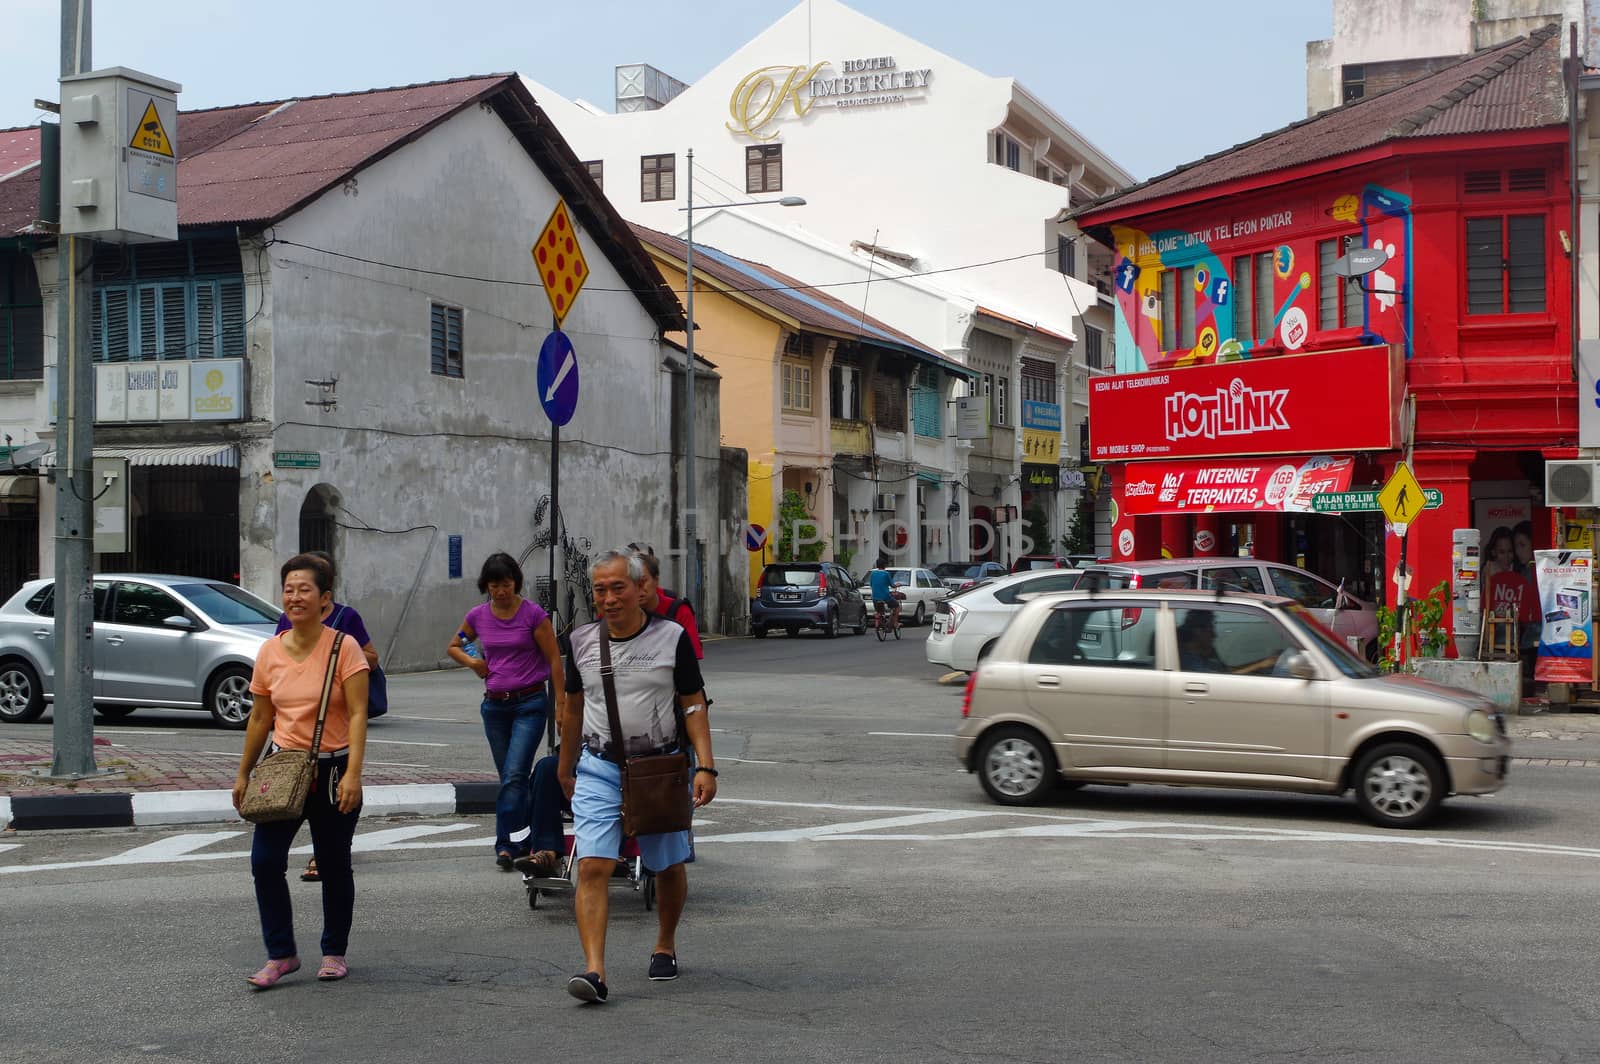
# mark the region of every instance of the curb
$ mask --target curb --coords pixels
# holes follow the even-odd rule
[[[0,797],[0,830],[18,831],[140,827],[221,822],[244,823],[233,808],[231,790],[200,791],[109,792],[21,797]],[[494,813],[499,784],[494,782],[473,781],[444,784],[381,785],[364,788],[363,813],[378,816],[417,815],[460,815]]]

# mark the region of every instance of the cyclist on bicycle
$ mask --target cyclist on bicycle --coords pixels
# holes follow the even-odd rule
[[[872,595],[875,611],[878,616],[878,623],[882,626],[886,621],[891,628],[897,626],[899,609],[898,602],[894,595],[892,574],[887,570],[888,562],[887,557],[880,555],[876,567],[868,573],[868,582]]]

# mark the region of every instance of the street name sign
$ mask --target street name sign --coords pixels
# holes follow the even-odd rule
[[[320,468],[320,452],[292,451],[274,451],[273,456],[273,465],[278,468],[290,468],[313,469]]]
[[[1378,500],[1379,490],[1371,489],[1317,494],[1312,499],[1312,511],[1318,513],[1333,513],[1375,511],[1383,510]],[[1425,502],[1424,509],[1437,509],[1443,505],[1442,490],[1429,488],[1422,491]]]

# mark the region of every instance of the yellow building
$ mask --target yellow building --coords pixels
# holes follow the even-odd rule
[[[928,485],[952,487],[957,479],[951,411],[956,382],[968,378],[968,371],[947,357],[799,279],[696,242],[694,253],[695,353],[715,363],[721,378],[722,444],[748,452],[749,514],[720,516],[759,525],[768,532],[768,545],[749,560],[752,589],[764,563],[774,557],[774,541],[783,536],[821,544],[822,555],[861,574],[883,553],[920,565],[939,524],[924,522],[920,508]],[[631,226],[673,290],[686,291],[685,241],[638,225]],[[784,492],[795,491],[806,506],[807,519],[795,528],[775,528]]]

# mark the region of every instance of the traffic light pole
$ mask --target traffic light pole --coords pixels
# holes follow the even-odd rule
[[[60,412],[57,431],[55,480],[56,496],[54,628],[55,649],[52,777],[79,778],[96,774],[93,750],[93,496],[93,369],[89,356],[92,241],[61,235],[56,243],[58,264],[56,352],[57,393]],[[85,73],[91,66],[92,0],[61,0],[61,77]],[[61,173],[61,186],[70,189],[73,175]]]

